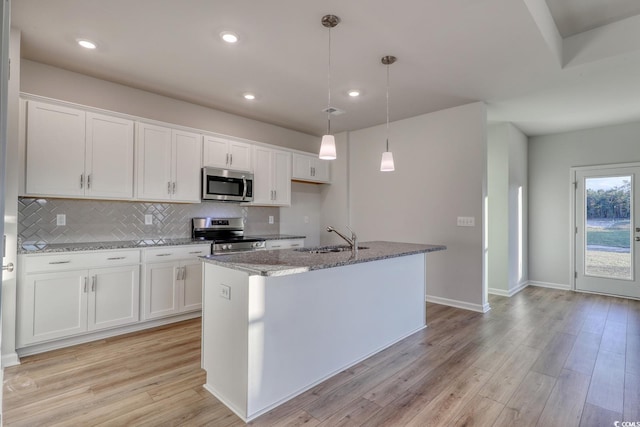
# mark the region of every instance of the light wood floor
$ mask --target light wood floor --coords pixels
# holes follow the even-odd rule
[[[431,304],[427,304],[428,328],[324,382],[251,423],[256,426],[485,426],[613,426],[614,421],[640,421],[640,301],[635,301],[529,287],[513,298],[491,297],[492,311],[482,314]],[[5,369],[4,418],[5,426],[94,425],[124,426],[139,425],[153,426],[176,425],[239,426],[245,424],[202,388],[206,375],[199,369],[200,325],[198,319],[166,327],[74,347],[22,359],[22,365]]]

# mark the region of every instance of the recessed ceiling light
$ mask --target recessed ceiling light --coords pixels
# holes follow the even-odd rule
[[[360,96],[360,91],[358,90],[350,90],[348,93],[349,96],[352,97],[356,97]]]
[[[242,96],[247,100],[255,100],[256,96],[254,94],[250,93],[246,93]]]
[[[225,31],[221,33],[220,32],[220,37],[226,42],[232,44],[238,42],[239,39],[237,34],[234,33],[229,31]]]
[[[78,39],[77,42],[81,47],[88,49],[94,49],[98,46],[93,42],[85,39]]]

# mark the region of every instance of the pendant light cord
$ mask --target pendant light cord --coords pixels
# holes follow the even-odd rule
[[[389,64],[387,64],[387,77],[386,98],[386,131],[387,135],[386,142],[386,150],[388,153],[389,149]]]
[[[331,93],[331,88],[330,84],[331,78],[331,27],[329,27],[329,41],[328,52],[329,52],[328,59],[328,68],[327,79],[328,93],[327,116],[328,124],[327,127],[327,135],[331,135],[330,118]]]

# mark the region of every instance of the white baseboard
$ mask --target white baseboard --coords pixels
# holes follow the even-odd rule
[[[17,352],[7,354],[3,354],[1,358],[1,364],[2,368],[7,368],[5,367],[20,365],[20,361]]]
[[[484,313],[489,312],[490,308],[489,304],[487,303],[483,305],[471,303],[463,301],[449,299],[435,296],[427,295],[426,297],[426,301],[429,302],[453,307],[468,310]]]
[[[529,280],[528,285],[533,286],[548,288],[562,290],[571,290],[571,286],[567,284],[561,284],[544,282],[530,281]]]
[[[488,288],[488,293],[491,294],[500,296],[511,297],[518,293],[527,287],[530,283],[526,281],[521,283],[516,287],[508,290],[499,289],[495,288]]]

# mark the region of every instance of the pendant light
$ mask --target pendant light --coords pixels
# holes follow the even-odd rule
[[[331,135],[330,121],[331,107],[331,89],[330,85],[331,69],[331,29],[338,25],[340,18],[334,15],[324,15],[321,21],[323,26],[329,29],[329,50],[328,71],[328,75],[327,79],[328,83],[328,103],[326,113],[327,111],[327,134],[322,137],[321,145],[319,154],[319,158],[325,160],[332,160],[336,159],[336,152],[335,139],[333,135]]]
[[[386,172],[395,170],[393,155],[391,151],[389,151],[389,66],[395,62],[397,58],[393,56],[384,56],[381,60],[382,64],[386,65],[387,69],[386,103],[386,151],[382,153],[380,171]]]

